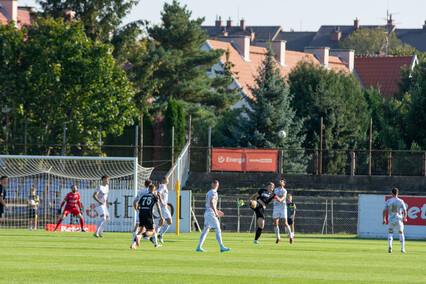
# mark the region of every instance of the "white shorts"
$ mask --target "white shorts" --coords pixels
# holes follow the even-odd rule
[[[282,206],[274,206],[273,211],[273,216],[272,214],[273,219],[282,218],[282,219],[287,218],[287,212],[286,207]]]
[[[96,210],[99,216],[104,215],[105,217],[108,216],[108,217],[110,216],[107,208],[105,204],[104,205],[100,205],[96,207]]]
[[[166,207],[162,207],[161,205],[162,217],[165,219],[171,218],[171,214],[167,206]]]
[[[396,231],[400,232],[398,231],[403,231],[404,227],[403,222],[401,221],[397,221],[395,222],[389,223],[388,226],[388,230],[393,230],[394,232]]]
[[[221,227],[220,226],[218,218],[211,213],[210,212],[206,212],[204,215],[204,227],[208,227],[213,229],[217,229]]]

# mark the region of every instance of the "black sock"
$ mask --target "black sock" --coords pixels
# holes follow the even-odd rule
[[[257,228],[255,236],[255,240],[258,240],[261,234],[263,229],[259,228]]]

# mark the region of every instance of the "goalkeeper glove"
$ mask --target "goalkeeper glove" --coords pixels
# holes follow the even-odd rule
[[[61,208],[59,208],[57,212],[58,215],[62,214],[61,213]]]

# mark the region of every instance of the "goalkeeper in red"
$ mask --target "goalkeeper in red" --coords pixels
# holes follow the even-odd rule
[[[80,195],[77,191],[77,186],[73,185],[71,188],[72,191],[67,194],[64,200],[61,204],[59,209],[58,210],[58,214],[60,214],[63,206],[66,202],[66,205],[61,217],[58,221],[56,227],[54,231],[56,231],[59,226],[68,214],[72,212],[73,216],[77,216],[80,220],[81,230],[81,232],[86,232],[84,228],[84,220],[82,214],[81,215],[82,205],[80,199]]]

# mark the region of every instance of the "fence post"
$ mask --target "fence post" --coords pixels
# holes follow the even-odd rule
[[[331,233],[334,234],[334,214],[333,199],[331,199]]]
[[[314,157],[314,171],[315,175],[318,175],[318,150],[315,150]]]
[[[352,151],[351,154],[351,166],[350,175],[353,176],[355,175],[356,164],[356,160],[355,151]]]
[[[142,113],[141,112],[140,119],[140,126],[141,124],[140,129],[141,129],[140,132],[140,165],[143,166],[143,118],[144,114]]]
[[[10,154],[8,152],[9,136],[9,110],[7,106],[6,107],[6,128],[5,145],[5,151],[6,155]]]
[[[392,151],[389,151],[388,160],[388,175],[391,176],[392,174]]]
[[[207,151],[206,168],[206,172],[209,173],[210,173],[210,167],[211,151],[211,126],[209,126],[208,131],[208,146]]]
[[[192,132],[191,134],[192,122],[192,117],[193,116],[189,115],[189,119],[188,134],[189,147],[188,150],[188,161],[189,159],[188,166],[188,171],[190,171],[190,163],[191,165],[190,160],[191,162],[190,156],[191,140],[191,136]]]
[[[135,128],[135,140],[134,153],[134,157],[138,158],[138,148],[139,147],[138,143],[139,145],[138,140],[138,126],[136,123]]]
[[[423,156],[422,171],[422,175],[425,176],[426,176],[426,152],[424,152]]]
[[[237,232],[240,233],[240,208],[241,207],[237,206],[237,218],[238,216],[237,221]],[[237,204],[239,204],[240,200],[240,198],[237,198]]]
[[[64,124],[63,133],[63,137],[62,152],[62,156],[65,156],[66,154],[66,124]]]
[[[173,125],[172,128],[172,141],[171,145],[172,149],[171,148],[172,152],[172,156],[171,154],[172,158],[171,164],[173,167],[174,161],[174,136],[175,130]]]
[[[371,154],[372,148],[372,118],[370,118],[370,125],[369,142],[369,155],[368,172],[368,176],[371,176],[372,172],[372,152]]]
[[[25,123],[25,127],[24,140],[24,155],[27,155],[27,123]]]
[[[99,150],[99,154],[101,157],[102,151],[102,145],[101,147],[102,143],[102,126],[100,126],[99,133],[99,148],[98,146]]]
[[[323,174],[322,173],[322,159],[323,143],[323,117],[321,117],[320,124],[320,143],[319,160],[319,175]]]

